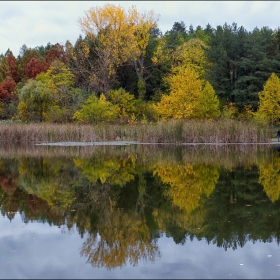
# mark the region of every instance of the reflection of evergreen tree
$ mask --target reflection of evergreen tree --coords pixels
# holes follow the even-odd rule
[[[262,187],[258,182],[258,170],[255,165],[250,169],[246,169],[239,167],[234,171],[222,171],[220,174],[220,179],[212,195],[205,203],[206,213],[205,223],[203,233],[199,236],[206,238],[206,240],[226,249],[231,248],[236,249],[243,246],[248,240],[269,242],[275,234],[275,228],[272,228],[270,222],[272,213],[279,215],[279,209],[269,201]],[[278,224],[280,222],[274,221]],[[279,219],[275,216],[276,220]]]

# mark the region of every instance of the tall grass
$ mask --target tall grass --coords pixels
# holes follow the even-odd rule
[[[270,128],[261,126],[251,122],[232,120],[201,121],[193,120],[174,120],[170,121],[164,121],[152,124],[141,124],[133,126],[123,125],[111,125],[107,124],[94,126],[92,125],[66,124],[52,124],[48,123],[36,124],[6,123],[0,123],[0,141],[17,142],[31,142],[35,143],[50,142],[80,141],[85,142],[116,141],[124,140],[129,141],[138,141],[144,143],[243,143],[266,143],[270,142],[271,136]]]

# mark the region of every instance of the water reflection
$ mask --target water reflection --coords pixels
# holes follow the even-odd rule
[[[142,260],[152,263],[161,259],[161,253],[158,242],[163,234],[172,238],[176,244],[183,244],[188,240],[204,240],[226,250],[242,248],[248,241],[265,243],[274,240],[279,244],[280,232],[280,204],[279,200],[280,190],[280,158],[278,154],[278,147],[251,146],[151,146],[97,147],[23,147],[0,147],[0,202],[2,215],[13,221],[15,213],[19,213],[25,223],[36,221],[64,227],[64,231],[71,231],[74,227],[83,238],[80,254],[94,267],[104,267],[111,269],[128,265],[135,266]]]

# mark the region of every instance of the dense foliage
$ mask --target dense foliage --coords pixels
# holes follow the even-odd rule
[[[215,28],[209,24],[204,28],[200,26],[187,28],[184,22],[175,22],[172,28],[164,34],[156,27],[159,16],[152,11],[142,14],[133,6],[127,11],[119,5],[106,4],[102,7],[93,7],[85,12],[85,16],[79,19],[79,24],[85,37],[80,36],[73,45],[68,41],[63,45],[59,43],[29,48],[24,44],[16,58],[8,48],[6,53],[0,55],[0,119],[19,119],[30,122],[43,121],[63,123],[77,121],[96,123],[99,118],[92,120],[91,116],[98,115],[96,108],[107,107],[112,109],[112,117],[100,117],[100,121],[126,123],[143,120],[152,121],[169,118],[199,119],[231,117],[240,119],[249,118],[277,125],[279,121],[277,92],[273,88],[279,87],[280,63],[280,29],[274,31],[268,27],[256,28],[252,31],[247,31],[243,26],[238,27],[236,23],[220,25]],[[118,92],[122,97],[114,98],[110,97],[110,91]],[[39,90],[43,82],[45,94]],[[82,116],[86,109],[88,117]]]

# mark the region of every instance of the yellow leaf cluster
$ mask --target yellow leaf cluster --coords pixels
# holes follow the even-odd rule
[[[198,99],[200,95],[201,89],[201,84],[196,73],[192,69],[188,68],[180,68],[177,74],[170,77],[170,95],[163,95],[161,100],[158,104],[154,105],[155,109],[163,119],[172,118],[180,119],[192,117],[195,109],[198,105]]]
[[[274,124],[279,123],[280,109],[280,80],[278,76],[274,73],[273,72],[265,84],[264,87],[263,91],[259,92],[259,105],[258,112],[261,113],[265,114],[270,121],[271,124]]]

